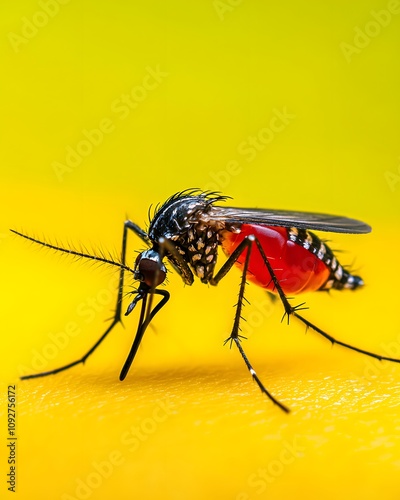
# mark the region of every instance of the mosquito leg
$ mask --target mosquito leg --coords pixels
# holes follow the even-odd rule
[[[382,361],[384,360],[397,363],[400,363],[400,359],[384,356],[368,351],[338,340],[315,325],[306,319],[297,312],[298,311],[306,308],[302,307],[304,303],[293,306],[289,303],[288,299],[282,289],[282,288],[262,247],[257,238],[255,241],[258,249],[271,276],[272,280],[285,309],[285,313],[288,317],[293,316],[299,319],[308,328],[310,328],[328,340],[333,344],[336,344],[346,348]]]
[[[241,337],[239,334],[240,328],[240,320],[243,319],[241,315],[244,300],[248,302],[244,295],[246,280],[252,245],[255,239],[254,236],[250,235],[244,239],[232,253],[218,272],[215,277],[211,278],[210,283],[211,285],[216,286],[229,271],[243,252],[247,249],[247,252],[244,265],[238,297],[238,300],[236,304],[236,310],[234,322],[230,337],[225,342],[225,343]]]
[[[400,363],[400,359],[380,355],[357,347],[338,340],[322,330],[300,315],[296,311],[293,307],[292,315],[299,319],[308,328],[310,328],[322,336],[330,341],[333,345],[336,344],[346,348],[360,353],[379,360],[382,361],[388,361],[398,363]]]
[[[218,284],[226,275],[230,270],[243,252],[247,248],[251,247],[252,243],[255,241],[255,237],[251,235],[245,238],[236,248],[229,257],[215,276],[210,279],[210,284],[214,286],[218,285]]]
[[[234,338],[230,340],[234,341],[251,375],[259,387],[262,392],[275,404],[285,412],[288,413],[290,412],[289,408],[281,403],[267,390],[258,377],[256,373],[248,359],[240,343],[240,338]]]
[[[225,342],[225,344],[229,342],[231,346],[233,341],[234,342],[240,353],[251,375],[263,393],[275,404],[280,408],[287,413],[290,411],[287,407],[278,401],[264,386],[253,368],[244,351],[240,342],[243,336],[239,335],[240,327],[240,320],[243,319],[241,314],[243,306],[243,300],[248,302],[244,295],[246,283],[246,279],[252,246],[255,240],[255,237],[250,235],[240,243],[216,275],[210,282],[213,285],[217,285],[219,282],[229,271],[242,253],[247,249],[238,297],[234,322],[231,334]]]
[[[92,354],[101,343],[114,327],[120,320],[119,318],[116,318],[100,338],[88,352],[81,358],[77,360],[66,365],[64,365],[56,369],[43,372],[29,375],[21,376],[20,379],[23,380],[35,378],[42,377],[59,373],[59,372],[64,371],[72,367],[81,363],[85,363],[86,359]]]
[[[147,243],[146,233],[135,224],[128,219],[124,224],[123,236],[122,240],[121,259],[116,307],[114,314],[114,317],[111,324],[94,345],[86,353],[86,354],[79,359],[55,369],[35,374],[27,375],[21,377],[21,380],[42,377],[55,374],[70,368],[81,363],[85,363],[86,359],[92,354],[117,324],[121,321],[122,301],[124,278],[124,272],[126,267],[125,262],[128,230],[131,230],[143,240]]]
[[[149,239],[147,233],[137,225],[130,220],[126,220],[124,224],[124,228],[126,229],[130,229],[147,244],[150,245]],[[124,236],[126,235],[126,231],[124,229]]]
[[[244,297],[245,287],[247,283],[246,280],[251,251],[252,249],[252,244],[255,238],[250,236],[245,240],[246,244],[243,248],[247,247],[247,251],[244,265],[243,270],[236,308],[235,318],[231,334],[225,343],[230,340],[231,342],[235,339],[245,338],[239,335],[240,327],[240,320],[243,319],[242,315],[243,301],[246,301],[248,303],[247,299]]]
[[[304,302],[295,306],[293,306],[289,303],[288,299],[283,291],[281,286],[269,261],[265,253],[263,248],[258,239],[255,239],[255,242],[260,253],[271,277],[271,279],[274,284],[275,290],[277,291],[285,310],[285,314],[283,318],[287,315],[289,323],[290,314],[291,315],[297,310],[306,309],[306,307],[300,307],[305,304]]]

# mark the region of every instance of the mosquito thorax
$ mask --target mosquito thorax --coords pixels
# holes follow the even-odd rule
[[[176,194],[165,202],[162,206],[158,208],[150,223],[148,235],[153,244],[157,245],[161,237],[171,241],[176,251],[190,267],[198,278],[204,283],[208,283],[213,275],[217,257],[217,249],[219,242],[219,231],[225,226],[223,222],[215,222],[210,219],[209,213],[216,201],[224,201],[226,197],[213,193],[197,193],[195,190]],[[193,281],[193,276],[188,276],[181,263],[175,256],[167,252],[167,257],[180,272],[185,283],[191,285]]]
[[[163,283],[166,277],[166,268],[162,261],[160,254],[153,249],[149,249],[140,253],[135,261],[134,272],[134,278],[151,287],[155,286],[156,287]]]

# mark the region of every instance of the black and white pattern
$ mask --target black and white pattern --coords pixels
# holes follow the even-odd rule
[[[170,240],[174,245],[177,251],[192,268],[195,274],[204,283],[208,283],[213,275],[217,259],[217,254],[219,239],[219,230],[223,228],[224,224],[220,222],[214,223],[206,216],[213,203],[225,200],[225,197],[211,193],[200,196],[193,196],[193,191],[180,193],[170,198],[157,210],[151,221],[148,234],[151,240],[156,243],[162,237]],[[172,255],[167,256],[177,269],[182,271],[180,262]],[[181,272],[183,279],[185,273]]]
[[[330,275],[326,283],[322,286],[320,290],[339,289],[356,289],[364,284],[363,280],[359,277],[351,274],[343,268],[334,255],[333,252],[327,244],[321,241],[319,237],[310,231],[293,227],[288,228],[288,238],[293,242],[303,247],[327,265],[330,270]]]

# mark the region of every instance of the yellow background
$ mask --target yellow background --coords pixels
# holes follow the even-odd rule
[[[335,498],[398,499],[400,494],[400,366],[384,364],[334,346],[295,323],[281,324],[282,307],[267,304],[263,290],[249,286],[245,350],[269,390],[293,411],[287,416],[261,395],[236,351],[222,345],[231,328],[240,274],[235,270],[215,289],[198,283],[186,288],[174,273],[169,276],[170,303],[157,316],[124,383],[117,379],[136,330],[137,311],[119,325],[86,364],[54,377],[18,382],[21,372],[37,372],[40,358],[45,370],[79,358],[101,335],[114,308],[113,269],[73,261],[25,242],[7,232],[10,227],[55,241],[118,253],[125,216],[145,227],[148,207],[187,187],[215,188],[232,197],[235,205],[319,211],[358,217],[374,226],[371,236],[328,235],[344,264],[351,264],[368,284],[361,291],[306,296],[308,318],[342,340],[385,354],[388,350],[400,356],[400,328],[397,291],[400,276],[398,262],[400,200],[399,91],[400,8],[395,1],[275,2],[237,0],[184,2],[25,0],[1,4],[1,208],[0,225],[1,307],[1,498],[7,498],[6,407],[7,385],[18,384],[17,499],[119,498],[166,499]],[[243,154],[249,139],[261,135],[265,142],[255,154]],[[74,165],[66,163],[66,150],[80,148],[88,154]],[[132,236],[129,246],[129,264],[144,245]],[[133,108],[122,108],[123,95],[134,93]],[[85,132],[98,144],[84,147]],[[93,131],[101,126],[109,131],[101,136]],[[286,124],[273,119],[286,112]],[[55,337],[66,342],[57,347]]]

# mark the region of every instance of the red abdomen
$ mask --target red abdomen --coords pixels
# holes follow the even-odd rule
[[[307,249],[295,243],[289,239],[288,230],[282,227],[274,227],[258,225],[244,224],[240,227],[240,233],[235,233],[223,230],[221,242],[223,250],[229,256],[246,236],[253,235],[259,240],[281,286],[285,294],[297,294],[303,292],[316,291],[324,285],[330,276],[330,269],[323,261]],[[248,279],[260,286],[274,292],[274,285],[257,246],[253,243],[248,271]],[[241,253],[236,265],[242,269],[247,251]]]

